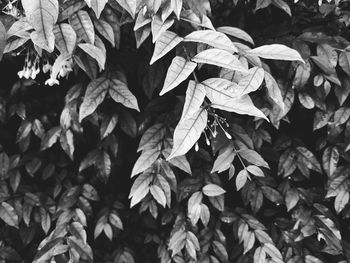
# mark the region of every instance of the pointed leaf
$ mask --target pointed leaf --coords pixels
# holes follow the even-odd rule
[[[242,96],[258,89],[262,83],[264,79],[264,70],[258,67],[254,67],[250,69],[249,70],[245,76],[239,81],[237,89],[239,90],[240,96]]]
[[[197,141],[200,137],[202,132],[207,124],[208,114],[205,109],[201,108],[191,117],[181,120],[180,121],[175,129],[174,134],[174,143],[172,151],[170,155],[167,159],[167,161],[177,156],[183,155],[187,153]]]
[[[188,118],[194,115],[200,108],[204,100],[205,96],[205,89],[203,85],[191,80],[189,83],[186,93],[186,95],[184,107],[182,113],[181,119],[186,118]]]
[[[115,37],[113,29],[111,25],[105,21],[101,19],[94,19],[93,22],[97,30],[104,38],[110,42],[113,47],[115,47]]]
[[[18,228],[19,224],[19,221],[18,216],[15,210],[11,205],[6,202],[2,202],[0,205],[0,218],[8,225],[13,227]]]
[[[53,27],[56,22],[58,17],[59,5],[58,0],[22,0],[22,5],[29,23],[32,25],[35,30],[31,33],[31,37],[34,43],[40,47],[51,53],[54,49],[55,37],[53,33]]]
[[[95,13],[97,18],[99,18],[105,6],[108,1],[109,0],[85,0],[85,1],[90,8],[92,8]]]
[[[109,91],[110,96],[114,99],[113,100],[124,105],[126,107],[140,111],[138,105],[136,97],[131,93],[126,84],[122,81],[115,78],[111,79],[111,85]]]
[[[156,185],[152,185],[150,188],[150,191],[155,200],[162,206],[165,207],[166,205],[166,199],[165,195],[163,191],[160,187]]]
[[[247,54],[256,56],[267,59],[283,60],[292,61],[298,61],[305,62],[297,51],[288,47],[284,45],[278,44],[273,44],[271,45],[266,45],[255,48],[251,50],[247,51]]]
[[[95,34],[92,21],[91,20],[87,12],[82,10],[81,10],[69,16],[69,24],[72,26],[76,33],[78,38],[78,43],[82,40],[93,45],[95,42]]]
[[[77,45],[90,56],[96,60],[98,62],[100,70],[104,70],[105,66],[106,58],[106,54],[99,48],[91,44],[87,43],[84,43]]]
[[[184,41],[195,42],[200,43],[204,43],[216,48],[228,51],[229,52],[238,52],[238,51],[230,39],[224,34],[223,33],[211,30],[199,30],[191,33],[184,38]]]
[[[142,153],[136,162],[133,168],[131,176],[132,177],[144,171],[150,167],[158,158],[160,153],[160,150],[157,148],[153,148],[155,149],[149,149],[145,151],[142,152]]]
[[[220,67],[227,68],[233,70],[244,72],[248,71],[247,70],[238,59],[237,57],[226,51],[214,48],[212,49],[208,49],[203,51],[199,53],[194,57],[192,59],[194,62],[214,65]]]
[[[178,36],[176,33],[169,31],[165,31],[157,40],[155,46],[153,55],[151,59],[150,64],[151,65],[156,61],[165,55],[169,52],[180,43],[183,39],[183,38]]]
[[[253,40],[250,36],[250,35],[246,33],[246,32],[241,29],[236,27],[227,26],[223,26],[216,29],[218,31],[234,37],[245,41],[250,43],[253,45],[254,45],[254,41]]]
[[[214,196],[218,196],[224,194],[226,191],[222,188],[219,186],[215,184],[208,184],[202,188],[202,192],[207,196],[213,197]]]
[[[66,53],[72,55],[74,49],[76,44],[77,37],[75,32],[73,28],[68,24],[64,23],[61,23],[54,26],[53,30],[55,37],[55,44],[57,48],[60,52],[62,54]]]

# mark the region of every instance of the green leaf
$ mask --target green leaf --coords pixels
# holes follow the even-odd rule
[[[250,35],[246,33],[246,32],[241,29],[236,27],[226,26],[221,26],[223,27],[218,27],[216,30],[218,31],[234,37],[245,41],[253,45],[254,45],[254,42]]]
[[[205,98],[205,89],[203,85],[191,80],[187,88],[185,102],[181,117],[181,119],[188,118],[189,118],[195,114],[200,108]]]
[[[158,186],[156,185],[152,185],[150,188],[150,192],[154,198],[161,206],[165,207],[166,205],[166,199],[165,194],[162,189]]]
[[[151,59],[150,64],[151,65],[156,61],[165,55],[169,52],[180,43],[183,39],[183,38],[178,36],[176,33],[169,31],[165,31],[157,40],[155,46],[153,55]]]
[[[192,59],[194,62],[201,63],[209,64],[237,71],[246,72],[247,72],[247,70],[238,59],[237,57],[226,51],[214,48],[212,49],[208,49],[203,51],[199,53],[194,57]]]
[[[157,123],[146,130],[146,131],[142,136],[140,141],[139,146],[137,151],[148,149],[157,148],[158,146],[162,141],[165,134],[166,129],[163,123]]]
[[[6,176],[9,170],[10,162],[9,164],[9,159],[8,155],[4,152],[3,152],[1,153],[0,154],[0,178],[2,178]]]
[[[299,194],[297,190],[293,188],[287,190],[285,197],[285,201],[287,209],[287,211],[289,211],[294,208],[297,204],[299,200],[300,199]]]
[[[137,160],[134,166],[132,171],[131,176],[132,177],[142,172],[143,172],[151,166],[158,158],[160,153],[160,149],[158,148],[154,148],[152,149],[148,149],[142,152],[142,153],[138,159]]]
[[[256,248],[256,249],[254,253],[254,263],[265,263],[266,261],[266,253],[263,247],[260,247]]]
[[[304,61],[300,55],[297,51],[288,47],[284,45],[278,44],[273,44],[269,45],[265,45],[255,48],[251,50],[247,51],[247,54],[256,56],[267,59],[283,60],[292,61],[300,61],[304,63]]]
[[[6,202],[2,202],[0,205],[0,218],[8,225],[17,228],[19,227],[19,219],[17,214],[15,210],[11,205]]]
[[[168,69],[164,83],[162,90],[159,95],[162,95],[178,86],[180,83],[187,79],[192,72],[193,72],[197,65],[196,63],[189,61],[182,57],[178,56],[176,56],[172,61],[172,62]]]
[[[219,186],[215,184],[208,184],[202,188],[202,191],[204,195],[212,197],[221,195],[225,193],[226,191],[222,188]]]
[[[99,18],[104,8],[108,1],[109,0],[85,0],[85,1],[90,8],[92,8],[95,13],[97,18]]]
[[[7,42],[6,41],[6,29],[1,21],[0,22],[0,62],[2,59],[5,48]]]
[[[264,174],[262,170],[257,166],[253,165],[250,165],[246,167],[247,171],[252,174],[258,177],[264,177]]]
[[[174,133],[174,143],[172,151],[169,157],[166,158],[169,160],[177,156],[183,155],[187,153],[197,141],[200,137],[202,132],[207,124],[208,114],[206,109],[201,108],[190,117],[181,120],[176,127]]]
[[[22,0],[22,5],[29,23],[32,25],[35,30],[31,34],[31,39],[35,44],[49,52],[53,52],[54,48],[55,37],[53,32],[53,28],[58,18],[59,5],[58,0]]]
[[[80,258],[85,260],[89,262],[93,262],[93,255],[91,247],[86,243],[85,245],[81,240],[80,240],[73,236],[69,236],[67,241],[68,245],[78,253]]]
[[[246,169],[242,169],[237,175],[236,180],[236,186],[238,192],[246,183],[249,176],[248,171]]]
[[[216,108],[230,112],[234,112],[238,114],[254,116],[268,120],[266,116],[263,114],[264,113],[257,108],[256,108],[252,101],[248,95],[244,95],[244,96],[238,99],[232,100],[222,101],[221,104],[211,104],[211,107]]]
[[[264,167],[269,168],[269,166],[267,162],[255,151],[250,149],[245,149],[243,150],[239,150],[238,153],[242,158],[255,165]]]
[[[76,33],[78,38],[78,42],[82,41],[81,40],[85,41],[85,42],[93,45],[95,42],[95,34],[93,24],[87,12],[82,10],[81,10],[69,16],[69,24],[72,26]]]
[[[133,109],[140,111],[137,101],[136,97],[132,94],[128,88],[126,83],[121,80],[117,79],[116,77],[112,77],[111,81],[110,79],[110,84],[109,93],[113,100],[124,105],[125,107]]]
[[[223,33],[211,30],[199,30],[193,32],[188,35],[183,39],[184,41],[200,43],[204,43],[213,47],[216,48],[220,49],[225,50],[232,53],[238,52],[238,51],[230,39],[224,34]]]
[[[262,9],[268,7],[272,2],[272,0],[257,0],[256,5],[256,7],[254,11],[255,12],[260,9]]]
[[[79,120],[80,122],[86,117],[93,113],[97,108],[103,101],[107,93],[109,86],[109,80],[104,77],[101,77],[101,78],[94,80],[91,82],[89,84],[86,91],[83,102],[80,107],[79,116]]]
[[[59,126],[58,126],[50,129],[46,134],[41,142],[41,150],[44,150],[51,147],[52,145],[56,143],[60,135],[61,131],[61,127]]]
[[[340,157],[339,152],[337,147],[327,147],[324,152],[322,156],[322,164],[325,171],[329,178],[330,177],[331,177],[337,168],[337,165]]]
[[[237,88],[239,91],[240,96],[242,96],[258,89],[262,83],[264,79],[264,71],[262,68],[254,67],[247,72],[239,82]]]
[[[87,43],[82,43],[77,45],[90,56],[96,60],[98,62],[100,70],[104,70],[105,66],[106,58],[106,54],[99,48],[91,44]]]

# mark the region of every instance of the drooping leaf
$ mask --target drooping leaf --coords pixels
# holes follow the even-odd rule
[[[135,0],[117,0],[118,4],[120,4],[120,6],[121,6],[133,17],[135,16],[136,12],[137,5],[137,1]]]
[[[105,21],[101,19],[94,19],[93,22],[97,30],[104,38],[110,42],[113,47],[115,47],[115,37],[113,29],[111,25]]]
[[[132,171],[131,176],[132,177],[142,172],[143,172],[151,166],[157,159],[159,157],[160,151],[158,148],[153,148],[155,149],[149,149],[145,151],[143,151],[138,159],[135,164]]]
[[[105,66],[106,58],[106,54],[99,48],[91,44],[87,43],[80,43],[82,44],[78,44],[79,48],[80,48],[90,56],[95,59],[98,63],[100,68],[100,70],[104,70]]]
[[[248,71],[247,70],[241,63],[238,59],[237,57],[226,51],[214,48],[212,49],[208,49],[203,51],[199,53],[194,57],[192,59],[194,62],[214,65],[220,67],[227,68],[233,70],[244,72]]]
[[[136,97],[132,94],[128,88],[126,83],[114,77],[110,81],[109,95],[117,102],[122,104],[126,107],[140,111]]]
[[[239,90],[240,97],[241,96],[242,96],[258,89],[262,83],[264,79],[264,71],[262,68],[254,67],[250,69],[249,70],[245,76],[239,81],[237,89]]]
[[[69,23],[75,31],[77,35],[78,40],[76,41],[80,42],[82,40],[86,42],[87,43],[94,45],[95,41],[95,34],[92,21],[86,11],[81,10],[69,16]]]
[[[94,80],[88,85],[84,98],[83,102],[80,107],[79,116],[79,120],[80,122],[86,117],[93,113],[96,109],[103,101],[107,93],[109,86],[109,80],[103,77],[100,78],[95,80]]]
[[[191,80],[187,88],[185,102],[181,117],[181,119],[188,118],[194,115],[200,108],[204,100],[206,93],[205,94],[205,89],[203,85]]]
[[[288,47],[284,45],[278,44],[272,44],[270,45],[266,45],[255,48],[251,50],[247,51],[248,54],[256,56],[267,59],[283,60],[294,61],[298,61],[305,62],[297,51]]]
[[[189,77],[189,75],[193,72],[197,65],[196,63],[189,61],[182,57],[178,56],[176,56],[172,61],[172,62],[168,69],[167,73],[162,90],[159,95],[162,95],[169,91],[173,89]]]
[[[165,195],[163,191],[160,187],[156,185],[152,185],[150,188],[150,192],[154,198],[161,206],[165,207],[166,205],[166,199]]]
[[[210,78],[206,80],[201,83],[205,86],[206,92],[207,97],[211,100],[212,103],[220,105],[230,104],[233,100],[237,100],[241,97],[237,88],[237,84],[234,83],[225,79],[219,78]]]
[[[95,13],[97,18],[99,18],[104,8],[108,1],[109,0],[85,0],[85,1],[90,8],[92,8]]]
[[[31,38],[34,43],[40,47],[51,53],[54,49],[55,37],[53,32],[53,28],[58,18],[58,12],[59,7],[58,0],[22,0],[22,5],[29,23],[32,25],[35,30],[31,34]]]
[[[174,21],[173,19],[169,19],[163,22],[160,16],[159,15],[155,15],[152,19],[151,25],[152,39],[152,40],[154,44],[161,36],[164,33],[173,25]]]
[[[340,155],[337,147],[327,147],[324,152],[322,158],[322,164],[324,169],[329,177],[332,176],[332,175],[335,171],[336,170]]]
[[[62,54],[66,53],[72,55],[74,49],[76,44],[77,37],[75,32],[72,27],[68,24],[64,23],[60,23],[60,24],[54,26],[53,30],[55,37],[55,44],[57,48],[60,52]]]
[[[254,42],[250,35],[246,33],[246,32],[241,29],[236,27],[226,26],[221,26],[223,27],[218,27],[216,30],[218,31],[234,37],[245,41],[253,45],[254,45]]]
[[[190,117],[185,119],[181,120],[180,121],[175,129],[174,134],[174,143],[172,151],[169,157],[166,158],[169,160],[177,156],[183,155],[187,153],[197,141],[200,137],[202,132],[206,126],[208,117],[207,109],[201,108]]]
[[[192,42],[203,43],[207,44],[215,48],[225,50],[229,52],[233,53],[238,51],[230,39],[224,34],[223,33],[211,30],[200,30],[192,32],[182,40]]]
[[[6,202],[2,202],[0,205],[0,218],[8,225],[17,228],[19,227],[19,219],[17,214],[14,208],[10,204]]]
[[[247,170],[246,169],[242,169],[237,175],[236,180],[236,186],[238,192],[246,183],[249,175]]]

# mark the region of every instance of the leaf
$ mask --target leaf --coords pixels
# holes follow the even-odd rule
[[[199,110],[201,106],[204,101],[206,92],[205,93],[205,89],[203,85],[191,80],[189,83],[187,88],[185,102],[181,117],[181,119],[188,118],[192,116]]]
[[[154,198],[161,206],[165,207],[166,205],[166,199],[165,195],[163,191],[160,187],[156,185],[152,185],[150,188],[150,192]]]
[[[41,150],[44,150],[51,147],[52,145],[56,143],[59,137],[61,132],[61,128],[58,126],[56,127],[54,127],[49,130],[44,137],[41,142]]]
[[[134,19],[135,13],[136,15],[137,1],[135,0],[116,0],[120,6],[122,6]]]
[[[104,38],[110,42],[113,47],[115,47],[115,37],[113,29],[111,25],[105,21],[101,19],[94,19],[93,22],[97,30]]]
[[[124,105],[125,107],[133,109],[140,111],[136,97],[132,94],[128,88],[126,83],[114,77],[111,80],[110,84],[109,93],[113,100]]]
[[[147,150],[142,152],[142,153],[136,162],[134,166],[132,171],[131,176],[132,177],[144,171],[150,167],[157,159],[158,158],[160,153],[160,149],[156,148],[152,148],[154,149],[147,149]]]
[[[283,263],[283,259],[282,256],[280,252],[273,244],[269,243],[265,243],[263,246],[263,248],[265,251],[267,255],[268,255],[276,261],[276,263]]]
[[[194,62],[201,63],[209,64],[225,68],[242,72],[246,72],[247,70],[241,63],[238,59],[237,57],[226,51],[214,48],[212,49],[208,49],[203,51],[199,53],[194,57],[192,59]]]
[[[182,82],[187,79],[189,75],[193,72],[197,65],[196,63],[189,61],[182,57],[178,56],[176,56],[172,61],[172,62],[168,69],[164,83],[162,90],[159,95],[163,95],[176,87]]]
[[[87,12],[82,10],[81,10],[69,16],[69,23],[75,31],[76,32],[78,39],[78,43],[82,40],[86,41],[85,42],[93,45],[95,42],[95,34],[92,21],[91,20]]]
[[[221,195],[225,193],[226,191],[222,188],[219,186],[215,184],[208,184],[202,188],[202,192],[207,196],[208,196],[212,197]]]
[[[163,22],[160,16],[158,15],[154,15],[152,19],[151,25],[152,37],[152,42],[155,43],[162,35],[164,33],[173,25],[174,21],[173,19],[169,19]]]
[[[344,124],[349,118],[350,116],[350,108],[346,107],[341,107],[334,113],[333,120],[333,124],[336,126]]]
[[[1,21],[0,22],[0,61],[2,60],[3,56],[3,55],[7,41],[6,43],[6,29]]]
[[[106,54],[99,48],[91,44],[87,43],[81,43],[83,44],[78,44],[79,47],[90,56],[96,60],[98,62],[100,70],[104,70],[105,66],[106,58]]]
[[[181,120],[176,127],[174,133],[174,141],[173,148],[171,154],[167,158],[167,161],[177,156],[183,155],[187,153],[197,141],[200,137],[202,132],[207,124],[208,114],[206,109],[201,108],[190,117],[185,119]]]
[[[95,13],[97,18],[99,18],[105,6],[108,1],[109,0],[85,0],[85,1],[90,8],[92,8]]]
[[[6,176],[9,170],[10,165],[9,160],[9,159],[8,155],[4,152],[3,152],[1,153],[0,154],[0,178],[2,178]]]
[[[220,151],[220,152],[214,163],[211,173],[218,172],[220,173],[230,168],[231,165],[236,155],[232,144],[229,144],[227,148],[226,146],[223,151]]]
[[[2,202],[0,205],[0,218],[8,225],[17,228],[19,227],[19,219],[17,214],[15,210],[11,205],[6,202]]]
[[[145,130],[147,131],[143,134],[139,144],[138,151],[153,148],[157,148],[158,144],[160,144],[162,141],[165,134],[165,128],[164,124],[160,123],[158,123]]]
[[[186,36],[183,40],[184,41],[200,43],[203,43],[211,46],[215,48],[224,50],[229,52],[232,53],[238,52],[238,51],[230,39],[224,34],[223,33],[211,30],[199,30],[191,33]]]
[[[246,33],[246,32],[241,29],[236,27],[227,26],[224,26],[216,28],[217,31],[221,32],[234,37],[245,41],[253,45],[255,44],[253,40],[250,36],[250,35]]]
[[[183,38],[178,36],[176,33],[169,31],[165,31],[157,40],[155,46],[153,55],[151,59],[150,64],[151,65],[156,61],[165,55],[169,52],[180,43],[183,39]]]
[[[55,37],[53,31],[53,27],[56,22],[58,18],[59,5],[58,0],[22,0],[22,5],[29,23],[32,25],[35,30],[31,34],[31,38],[35,44],[49,52],[53,52],[54,48]]]
[[[349,77],[350,75],[350,52],[341,52],[339,56],[339,60],[338,62],[340,66]]]
[[[238,153],[242,158],[255,165],[264,167],[269,168],[269,166],[267,162],[255,151],[250,149],[245,149],[243,150],[239,150]]]
[[[256,248],[256,249],[254,253],[254,263],[265,263],[266,261],[266,253],[263,247],[260,247]]]
[[[267,59],[283,60],[292,61],[300,61],[304,63],[304,61],[300,55],[297,51],[288,47],[284,45],[278,44],[273,44],[269,45],[265,45],[255,48],[251,50],[247,51],[247,54],[256,56]]]
[[[340,191],[336,197],[334,202],[334,206],[335,210],[338,214],[342,211],[349,202],[349,192],[345,191]]]
[[[72,55],[74,49],[76,44],[77,37],[75,32],[72,27],[68,24],[64,23],[60,23],[62,24],[55,25],[53,29],[53,30],[55,37],[55,44],[57,48],[60,52],[62,54],[68,54]]]
[[[257,166],[253,165],[250,165],[246,167],[247,171],[252,174],[258,177],[264,177],[264,174],[262,170]]]
[[[205,86],[207,96],[212,103],[220,105],[221,104],[226,105],[224,104],[230,103],[235,100],[240,99],[239,91],[237,89],[237,84],[234,83],[225,79],[219,78],[210,78],[206,80],[201,83]]]
[[[288,4],[282,0],[272,0],[272,4],[286,12],[289,16],[292,16],[290,8]]]
[[[330,177],[331,177],[337,168],[337,165],[340,157],[339,152],[337,147],[327,147],[324,152],[322,156],[322,164],[325,171],[329,178]]]
[[[238,192],[246,183],[249,176],[248,171],[245,169],[241,170],[237,175],[236,180],[236,186]]]
[[[297,149],[299,153],[300,156],[307,162],[307,166],[308,168],[320,173],[322,172],[321,169],[321,167],[318,161],[315,156],[314,156],[312,152],[311,152],[307,149],[304,147],[297,147]]]
[[[296,206],[299,200],[300,199],[299,194],[297,190],[293,188],[287,190],[285,197],[285,201],[287,209],[288,212]]]
[[[256,108],[252,101],[248,95],[245,95],[239,99],[237,99],[229,101],[224,101],[224,103],[220,104],[213,104],[211,105],[212,107],[231,112],[234,112],[238,114],[245,115],[255,116],[261,118],[263,118],[267,120],[267,117],[263,114],[264,113],[257,108]]]
[[[107,93],[109,86],[109,80],[103,77],[100,78],[95,80],[89,83],[89,84],[86,91],[83,102],[80,107],[79,116],[79,120],[80,122],[86,117],[93,113],[97,108],[103,101]]]
[[[73,14],[80,10],[86,6],[86,2],[82,0],[67,0],[62,3],[60,3],[59,10],[58,22],[60,22],[68,18]]]
[[[299,100],[302,105],[307,109],[311,109],[315,107],[315,103],[311,96],[310,97],[307,93],[299,92],[298,95]]]
[[[272,2],[272,0],[257,0],[256,5],[256,7],[254,11],[255,12],[260,9],[262,9],[268,7]]]
[[[244,249],[243,254],[246,254],[253,246],[255,242],[255,237],[254,232],[250,231],[245,232],[246,235],[243,236],[243,241],[244,241],[243,245]]]
[[[239,81],[237,89],[239,90],[240,96],[242,96],[258,89],[262,83],[264,79],[264,71],[262,68],[254,67],[250,69],[249,70],[245,76]]]

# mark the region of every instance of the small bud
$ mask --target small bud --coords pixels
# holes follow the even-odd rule
[[[195,151],[198,152],[199,148],[198,142],[196,142],[195,147]]]
[[[231,140],[232,138],[232,137],[228,132],[224,131],[225,134],[227,138]]]

